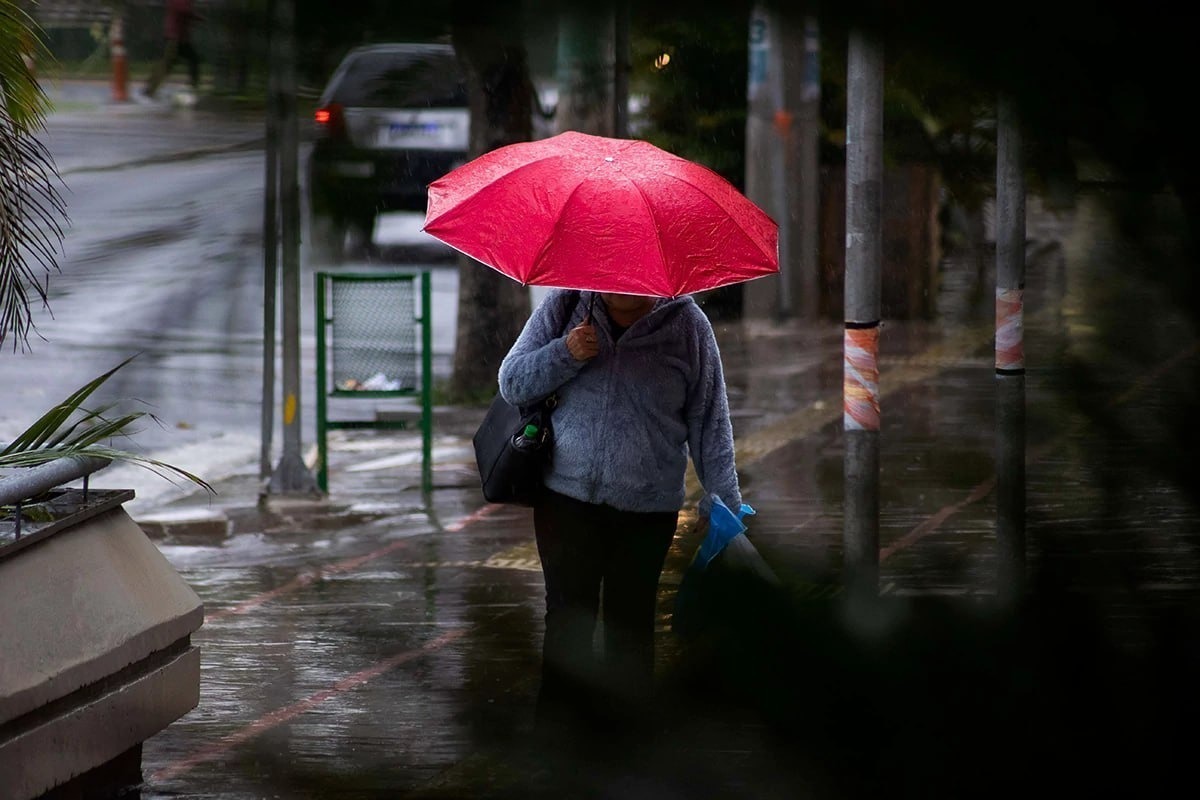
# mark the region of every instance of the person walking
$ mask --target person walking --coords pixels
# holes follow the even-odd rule
[[[545,581],[545,621],[541,681],[535,713],[537,729],[551,738],[573,734],[590,744],[647,736],[654,685],[654,627],[658,582],[685,497],[685,475],[689,454],[706,494],[698,507],[703,520],[717,497],[734,510],[742,505],[720,352],[709,320],[690,295],[668,298],[553,289],[536,308],[499,368],[499,391],[510,404],[526,405],[557,391],[558,403],[553,414],[554,448],[545,479],[546,491],[534,508],[535,537]],[[603,648],[598,654],[592,647],[598,616],[603,626]]]
[[[198,53],[194,46],[191,33],[193,25],[203,19],[195,10],[192,0],[167,0],[164,27],[164,48],[162,57],[152,72],[143,90],[143,96],[149,99],[154,98],[163,80],[168,76],[178,60],[182,58],[186,62],[190,84],[193,95],[198,94],[200,65]]]

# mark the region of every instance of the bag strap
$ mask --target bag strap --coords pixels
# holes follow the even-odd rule
[[[570,306],[565,318],[563,329],[559,336],[567,334],[573,316],[582,300],[582,292],[578,290],[574,290],[574,301]],[[557,389],[537,404],[542,406],[548,410],[552,410],[557,404]]]
[[[559,335],[563,335],[568,332],[571,321],[574,314],[582,300],[582,292],[578,290],[573,290],[574,300],[571,304],[566,315],[563,328]]]

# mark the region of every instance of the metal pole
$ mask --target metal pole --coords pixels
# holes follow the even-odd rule
[[[1021,597],[1025,586],[1025,376],[1023,317],[1023,296],[1025,269],[1025,186],[1019,118],[1012,97],[1000,96],[997,108],[995,369],[997,388],[996,403],[997,537],[997,595],[1005,602]]]
[[[879,442],[880,416],[877,361],[881,304],[881,222],[882,182],[883,60],[881,43],[858,29],[849,36],[848,67],[846,185],[846,246],[844,362],[845,500],[844,523],[844,580],[851,599],[874,597],[878,594],[879,566]]]
[[[274,421],[277,280],[278,276],[278,197],[279,123],[279,85],[275,51],[278,41],[272,33],[276,0],[268,0],[266,29],[268,58],[268,105],[266,111],[265,134],[266,138],[264,207],[263,212],[264,300],[260,480],[264,485],[271,475]]]
[[[786,83],[785,36],[791,32],[781,13],[776,11],[771,28],[772,40],[769,70],[774,107],[772,119],[774,135],[770,143],[774,193],[774,209],[778,226],[778,245],[780,273],[777,314],[780,318],[790,317],[793,311],[792,286],[796,271],[793,229],[791,177],[794,171],[791,167],[792,133],[794,115],[787,96]]]
[[[106,467],[111,463],[111,459],[97,456],[83,455],[74,455],[15,471],[11,476],[0,478],[0,505],[10,505],[32,498],[36,498],[54,488],[81,478],[86,479],[90,474]]]
[[[422,339],[422,377],[421,394],[423,426],[422,431],[422,491],[427,494],[433,490],[432,471],[432,359],[431,276],[429,270],[423,270],[420,275]]]
[[[820,219],[820,167],[819,150],[821,135],[820,109],[821,95],[820,54],[820,31],[817,19],[811,16],[804,19],[803,36],[803,63],[800,99],[797,105],[796,190],[797,196],[793,206],[797,216],[796,234],[794,242],[800,274],[793,281],[796,288],[793,299],[793,311],[803,319],[814,320],[819,316],[820,284],[819,241]]]
[[[281,110],[279,168],[282,252],[282,369],[283,391],[283,453],[268,486],[270,493],[314,493],[318,491],[315,479],[303,461],[301,447],[300,338],[300,225],[298,171],[298,129],[296,115],[295,37],[295,0],[277,0],[277,27],[280,45],[278,54]]]
[[[782,286],[788,275],[788,258],[786,208],[781,197],[776,119],[778,90],[783,81],[778,54],[778,23],[776,9],[761,0],[753,5],[748,22],[748,56],[745,185],[746,196],[763,208],[779,225],[778,249],[781,275],[750,282],[743,287],[743,315],[748,318],[777,319],[780,314]]]
[[[328,433],[327,344],[327,335],[329,331],[329,322],[326,298],[329,281],[327,273],[317,272],[314,285],[316,309],[315,322],[316,332],[316,417],[315,421],[318,452],[318,458],[316,478],[318,488],[323,492],[328,492],[328,458],[327,437]]]
[[[817,21],[797,10],[763,2],[754,5],[750,18],[749,64],[747,90],[746,157],[746,195],[763,207],[778,224],[779,275],[746,284],[743,289],[743,313],[747,318],[780,319],[796,316],[812,320],[817,315],[819,298],[818,221],[820,73]]]

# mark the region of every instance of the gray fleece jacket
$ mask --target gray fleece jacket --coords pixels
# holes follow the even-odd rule
[[[707,516],[714,494],[736,513],[741,504],[728,402],[717,342],[708,319],[690,296],[658,300],[650,312],[634,323],[615,343],[604,300],[590,292],[552,290],[534,311],[499,369],[499,391],[511,405],[528,405],[557,390],[559,399],[551,420],[556,440],[545,482],[549,489],[579,500],[636,512],[679,511],[685,499],[685,474],[689,452],[705,492],[698,511]],[[599,355],[587,362],[576,361],[566,347],[567,333],[586,318],[590,305],[600,347]]]

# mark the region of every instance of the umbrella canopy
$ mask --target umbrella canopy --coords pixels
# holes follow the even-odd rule
[[[778,227],[772,219],[713,170],[667,152],[647,142],[568,132],[546,139],[514,144],[491,151],[429,184],[425,232],[523,284],[585,290],[670,297],[706,290],[778,272]]]

